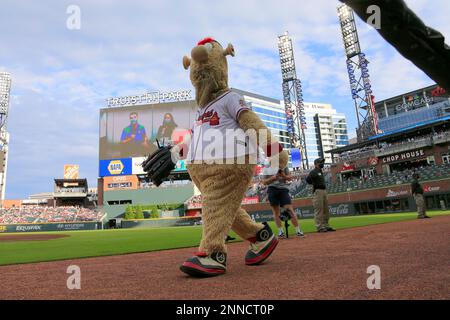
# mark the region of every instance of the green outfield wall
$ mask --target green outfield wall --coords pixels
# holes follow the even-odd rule
[[[121,224],[122,228],[148,228],[169,227],[188,226],[192,226],[200,224],[201,217],[182,217],[180,218],[170,218],[156,219],[134,220],[122,220]]]
[[[123,190],[105,191],[104,196],[103,207],[104,211],[107,215],[107,219],[122,217],[125,212],[126,207],[129,205],[143,205],[175,203],[183,203],[188,199],[194,195],[194,188],[192,184],[188,185],[176,186],[171,187],[130,190]]]

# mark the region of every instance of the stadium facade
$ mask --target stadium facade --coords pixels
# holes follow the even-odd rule
[[[391,207],[391,200],[387,206],[383,201],[387,199],[393,199],[399,210],[407,210],[414,209],[413,201],[409,186],[413,173],[419,173],[425,186],[425,196],[428,209],[450,207],[450,96],[446,91],[438,86],[434,85],[397,96],[376,103],[375,107],[379,120],[379,127],[382,131],[364,141],[328,151],[334,161],[330,169],[330,193],[338,195],[358,195],[358,201],[362,201],[363,205],[357,205],[352,209],[357,213],[374,213]]]
[[[358,176],[372,176],[378,174],[390,174],[396,171],[424,166],[445,164],[449,162],[449,150],[446,144],[450,120],[450,95],[437,85],[433,85],[375,103],[375,107],[379,120],[380,133],[371,137],[366,141],[349,145],[345,147],[334,149],[329,152],[333,159],[333,178],[341,180],[349,175]]]
[[[333,162],[324,172],[327,186],[330,214],[334,216],[402,212],[409,212],[417,210],[410,188],[413,173],[420,173],[427,210],[450,209],[450,120],[448,116],[449,96],[445,91],[437,86],[431,86],[391,98],[376,104],[378,113],[385,112],[381,117],[381,126],[385,125],[384,131],[362,142],[358,142],[324,151]],[[296,185],[291,190],[295,212],[303,218],[313,217],[312,189],[303,181],[307,172],[300,172]],[[271,208],[263,195],[256,203],[243,203],[243,207],[257,221],[272,220]],[[197,199],[195,203],[189,203],[193,210],[201,210],[201,199]]]
[[[259,116],[266,126],[270,129],[272,133],[281,143],[285,149],[290,149],[290,141],[287,127],[285,111],[283,106],[279,100],[248,92],[237,89],[231,89],[234,91],[242,95],[248,106]]]
[[[306,146],[310,168],[313,167],[314,160],[320,157],[325,158],[325,161],[328,165],[332,163],[331,155],[325,152],[333,149],[345,146],[349,144],[348,132],[345,114],[339,113],[333,108],[331,104],[315,103],[304,102],[304,109],[307,129],[305,131]]]
[[[371,138],[373,140],[390,134],[402,132],[411,129],[445,120],[450,120],[450,94],[436,84],[384,100],[376,103],[375,108],[378,118],[378,125],[381,133]]]

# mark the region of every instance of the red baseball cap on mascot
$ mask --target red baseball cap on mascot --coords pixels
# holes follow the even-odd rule
[[[222,46],[218,41],[213,38],[209,37],[206,37],[198,42],[197,45],[198,46],[204,45],[208,43],[212,43],[214,42]],[[234,57],[235,55],[234,47],[230,44],[228,44],[227,48],[224,49],[224,55],[230,55]]]
[[[206,43],[217,42],[216,40],[210,37],[207,37],[201,40],[197,43],[198,46],[206,44]]]

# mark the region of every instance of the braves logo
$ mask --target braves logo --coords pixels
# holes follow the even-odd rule
[[[262,241],[265,241],[269,239],[270,235],[269,231],[267,230],[262,230],[260,234],[260,237]]]
[[[201,123],[201,124],[205,123],[209,123],[211,127],[212,126],[215,126],[220,124],[220,117],[219,117],[217,112],[213,110],[210,110],[199,116],[197,120],[197,123]]]
[[[225,263],[226,258],[224,253],[217,253],[216,257],[216,261],[222,264]]]

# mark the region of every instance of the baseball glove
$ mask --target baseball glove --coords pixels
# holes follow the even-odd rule
[[[169,176],[171,171],[175,168],[175,163],[173,163],[171,155],[171,150],[172,146],[162,146],[156,151],[147,157],[147,158],[142,164],[143,170],[146,172],[149,179],[151,181],[157,186],[161,184],[163,180]]]

